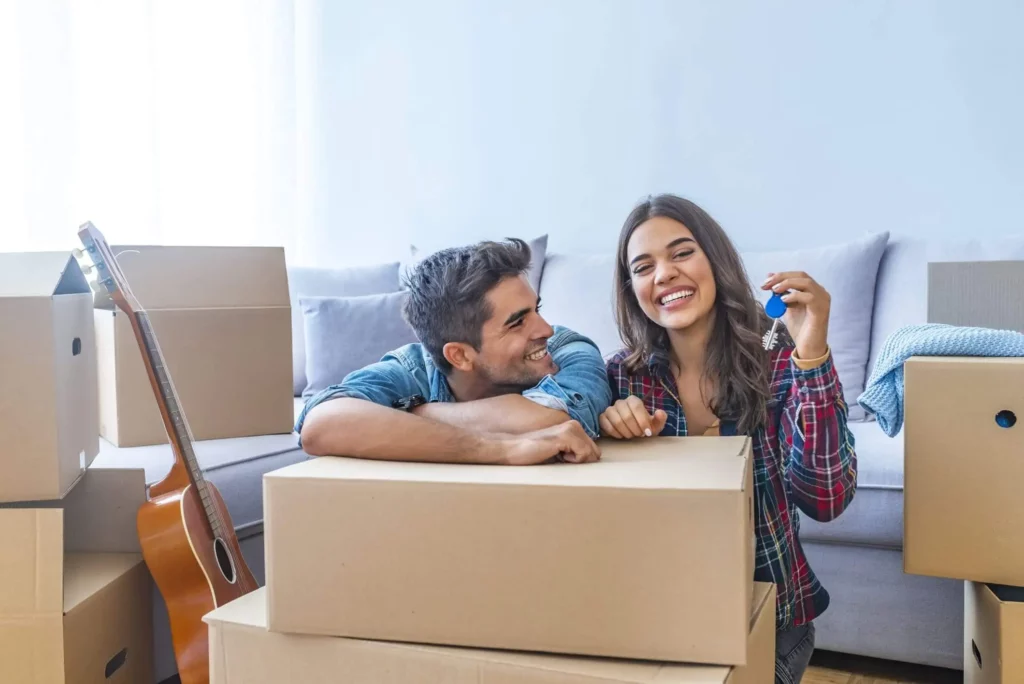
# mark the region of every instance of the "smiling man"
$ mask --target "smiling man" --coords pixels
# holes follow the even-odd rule
[[[311,397],[295,425],[306,453],[315,456],[339,455],[390,460],[525,465],[541,463],[553,458],[580,464],[598,459],[599,416],[613,401],[601,353],[591,340],[568,329],[550,325],[539,313],[540,300],[526,278],[531,256],[529,246],[519,239],[442,250],[421,261],[409,278],[405,317],[420,341],[390,352],[378,362],[349,374],[343,381]]]

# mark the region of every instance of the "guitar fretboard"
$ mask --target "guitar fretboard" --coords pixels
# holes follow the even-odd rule
[[[136,317],[143,336],[144,346],[159,387],[160,393],[171,421],[176,442],[180,445],[180,453],[189,474],[190,479],[203,504],[204,512],[215,537],[224,538],[224,525],[217,509],[213,503],[202,472],[195,454],[192,436],[170,377],[161,351],[148,316],[145,312],[136,312]]]

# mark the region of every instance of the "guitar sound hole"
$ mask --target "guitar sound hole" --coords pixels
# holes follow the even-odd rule
[[[236,578],[234,564],[231,558],[226,545],[220,538],[214,539],[214,547],[217,563],[222,575],[229,583],[234,584]]]

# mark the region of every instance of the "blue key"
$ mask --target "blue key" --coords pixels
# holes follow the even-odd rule
[[[787,306],[779,294],[773,293],[771,297],[765,305],[765,310],[768,316],[774,320],[772,327],[762,338],[763,345],[765,350],[769,350],[773,349],[777,341],[777,330],[780,320],[787,310]]]

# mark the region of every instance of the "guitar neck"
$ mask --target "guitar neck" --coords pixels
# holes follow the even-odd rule
[[[208,494],[204,477],[194,450],[193,438],[150,321],[148,315],[143,311],[139,311],[134,314],[136,321],[139,340],[144,352],[144,359],[151,372],[151,380],[164,418],[164,422],[175,457],[184,467],[192,484],[202,500],[206,517],[214,536],[222,536],[224,531],[220,516]]]

